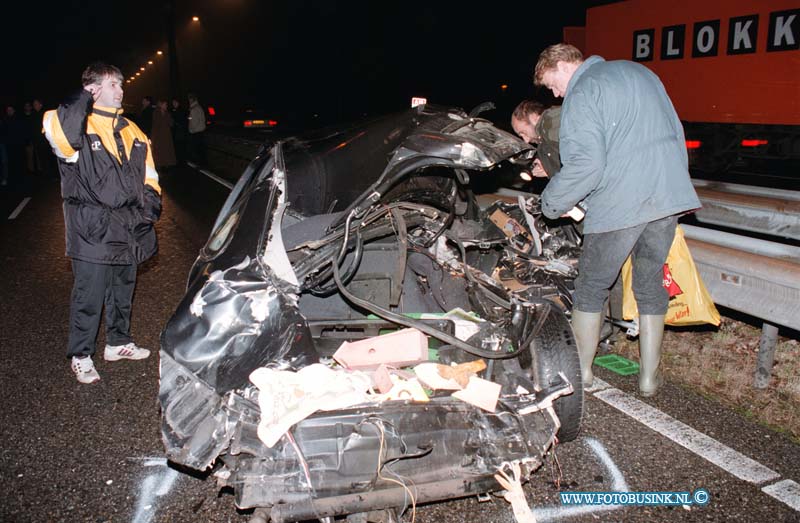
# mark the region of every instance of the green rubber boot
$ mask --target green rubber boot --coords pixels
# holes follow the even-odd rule
[[[593,378],[592,365],[598,345],[600,337],[600,332],[603,322],[603,313],[599,312],[595,313],[589,313],[573,309],[572,314],[572,328],[574,333],[579,354],[582,378],[584,387],[590,387],[593,382]]]
[[[645,397],[654,396],[664,381],[658,369],[662,350],[662,341],[665,315],[640,315],[639,320],[640,365],[639,378],[639,386],[640,394]]]

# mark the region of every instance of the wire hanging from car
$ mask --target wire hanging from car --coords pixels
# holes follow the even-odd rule
[[[342,279],[347,284],[355,275],[363,257],[364,244],[359,227],[356,232],[355,252],[352,261],[348,266]],[[317,285],[308,289],[313,295],[320,297],[325,297],[330,295],[338,289],[335,282],[326,286],[320,287]],[[322,283],[331,276],[333,271],[332,265],[341,265],[345,258],[341,254],[334,260],[330,260],[331,265],[322,272],[316,280]]]
[[[413,482],[409,478],[405,478],[398,474],[391,471],[388,471],[399,479],[387,477],[382,474],[382,469],[385,464],[384,460],[385,440],[385,431],[383,421],[379,419],[371,419],[369,420],[378,430],[380,435],[380,439],[376,474],[378,478],[401,486],[404,490],[410,499],[412,508],[411,523],[414,523],[416,514],[416,497],[409,487],[405,483],[404,479],[408,480],[413,486]]]
[[[451,345],[455,346],[475,356],[493,359],[506,359],[515,357],[523,350],[523,346],[519,345],[508,352],[486,350],[473,346],[451,335],[432,327],[425,323],[390,311],[356,296],[347,290],[341,278],[338,264],[333,264],[333,275],[340,292],[345,299],[387,320],[402,326],[418,329],[422,332]],[[347,245],[353,213],[351,211],[346,220],[343,242],[343,249]]]

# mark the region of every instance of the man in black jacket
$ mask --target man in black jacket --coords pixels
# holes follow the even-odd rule
[[[70,328],[67,354],[79,382],[92,383],[100,379],[92,360],[103,307],[105,302],[106,342],[104,360],[146,359],[150,352],[135,345],[130,335],[130,317],[137,265],[152,256],[158,250],[154,224],[161,212],[160,190],[148,139],[136,125],[121,116],[122,88],[123,76],[117,67],[98,62],[87,67],[82,76],[83,89],[75,99],[45,114],[43,121],[44,132],[58,159],[66,229],[66,253],[72,260],[74,285],[71,297]]]
[[[148,138],[152,132],[152,125],[154,109],[153,100],[151,96],[144,96],[141,102],[141,108],[137,120],[138,125]]]

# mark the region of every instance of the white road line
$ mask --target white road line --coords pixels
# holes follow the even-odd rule
[[[595,392],[606,389],[611,387],[611,385],[599,378],[595,377],[592,386],[584,389],[584,393],[590,393]]]
[[[537,523],[543,523],[553,521],[561,521],[565,518],[616,510],[623,507],[619,505],[589,505],[565,507],[556,505],[548,507],[532,508]],[[586,437],[585,442],[605,467],[612,479],[610,490],[617,492],[630,492],[629,487],[623,475],[603,445],[597,439]],[[598,385],[596,377],[594,385]]]
[[[21,212],[27,204],[31,199],[31,197],[25,197],[15,209],[8,217],[8,220],[14,220]]]
[[[191,162],[187,162],[187,166],[188,165],[198,171],[224,186],[230,190],[234,185],[230,182],[207,170],[201,168],[195,164]]]
[[[761,490],[770,496],[784,503],[792,508],[796,511],[800,512],[800,484],[788,479],[763,487]]]
[[[152,519],[156,512],[155,506],[160,498],[168,495],[179,478],[180,474],[176,469],[168,468],[166,459],[162,458],[144,458],[144,466],[155,467],[160,467],[154,472],[149,474],[141,483],[138,487],[138,497],[134,514],[132,518],[132,523],[149,523]]]
[[[594,396],[623,412],[650,428],[656,431],[735,476],[751,483],[760,484],[777,479],[781,476],[776,472],[713,439],[653,407],[615,388],[611,388],[594,393]]]

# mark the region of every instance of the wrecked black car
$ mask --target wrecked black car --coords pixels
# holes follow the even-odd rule
[[[571,224],[546,222],[540,214],[537,196],[508,196],[481,206],[470,188],[470,177],[489,176],[501,169],[525,169],[531,162],[534,150],[514,136],[460,110],[424,105],[400,114],[352,126],[264,145],[233,188],[190,274],[186,294],[162,333],[160,377],[163,440],[170,461],[197,470],[213,469],[220,484],[234,489],[236,504],[277,522],[327,518],[350,514],[395,515],[413,504],[502,490],[494,474],[517,466],[527,478],[555,443],[577,437],[584,405],[578,355],[567,317],[581,239]],[[478,377],[482,386],[469,402],[428,384],[395,396],[374,393],[368,372],[344,369],[332,356],[344,343],[372,339],[397,329],[410,329],[429,341],[422,358],[445,370],[474,365],[465,392]],[[414,371],[389,367],[394,381],[415,380]],[[340,389],[342,381],[366,388],[347,401],[353,388]],[[498,390],[495,404],[485,406],[486,390]],[[307,389],[294,388],[305,373]]]

